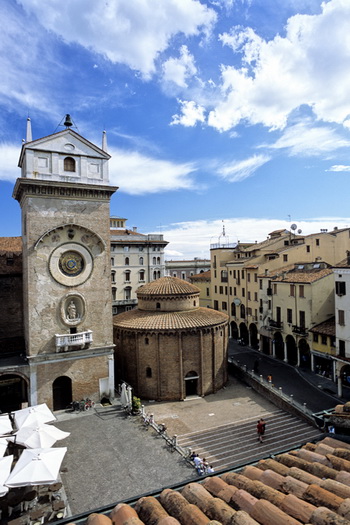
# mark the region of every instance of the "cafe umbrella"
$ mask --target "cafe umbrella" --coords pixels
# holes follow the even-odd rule
[[[60,467],[67,449],[65,446],[61,448],[50,448],[28,449],[24,449],[19,459],[5,483],[6,486],[11,488],[14,487],[28,486],[45,485],[54,483],[58,481]]]
[[[57,419],[45,403],[29,407],[13,412],[12,414],[14,418],[16,428],[19,429],[25,426],[39,426],[42,424],[54,421]]]
[[[12,424],[8,414],[4,415],[0,415],[0,436],[3,436],[12,432]]]
[[[64,439],[70,435],[70,432],[65,432],[52,425],[43,424],[40,426],[35,427],[27,426],[22,427],[8,439],[12,441],[16,444],[21,445],[27,448],[49,448],[58,440]]]
[[[9,489],[5,484],[5,483],[9,476],[13,459],[13,455],[9,455],[0,459],[0,497],[3,497],[9,490]]]

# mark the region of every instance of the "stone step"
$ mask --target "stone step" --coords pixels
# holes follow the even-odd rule
[[[266,431],[263,444],[258,441],[256,430],[257,419],[253,418],[232,423],[200,432],[195,432],[178,436],[178,444],[183,447],[189,447],[201,457],[205,457],[208,462],[217,470],[235,467],[294,448],[298,447],[308,441],[312,441],[321,437],[322,433],[306,422],[282,410],[261,414],[266,419]]]

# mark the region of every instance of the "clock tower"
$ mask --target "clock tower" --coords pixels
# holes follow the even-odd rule
[[[109,186],[108,163],[110,156],[106,150],[106,136],[104,132],[101,149],[73,130],[71,120],[68,114],[65,122],[66,130],[32,141],[30,120],[27,121],[27,138],[22,148],[19,163],[22,178],[18,178],[12,195],[20,204],[22,213],[23,275],[23,299],[25,340],[29,371],[29,405],[46,402],[54,410],[63,409],[74,399],[89,397],[96,401],[105,396],[113,396],[114,382],[110,255],[110,198],[118,188]]]

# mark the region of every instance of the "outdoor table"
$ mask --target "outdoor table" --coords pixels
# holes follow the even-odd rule
[[[36,520],[40,522],[42,517],[44,516],[45,512],[45,510],[43,509],[36,509],[31,511],[29,516],[31,521],[36,521]]]
[[[56,492],[62,488],[62,483],[60,482],[56,482],[58,483],[54,483],[48,486],[48,490],[51,492]]]

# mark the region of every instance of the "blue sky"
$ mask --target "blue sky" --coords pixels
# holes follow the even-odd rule
[[[14,181],[19,175],[17,164],[28,115],[32,119],[33,139],[64,129],[58,126],[66,113],[70,113],[79,133],[100,146],[103,129],[107,130],[111,184],[120,186],[111,203],[111,214],[128,218],[128,227],[137,226],[142,233],[163,233],[168,242],[167,258],[209,257],[209,244],[217,242],[224,225],[228,242],[263,240],[270,231],[296,223],[305,234],[350,225],[348,198],[350,187],[350,0],[211,0],[69,0],[3,0],[0,4],[0,71],[0,193],[0,236],[20,235],[20,208],[11,197]]]

